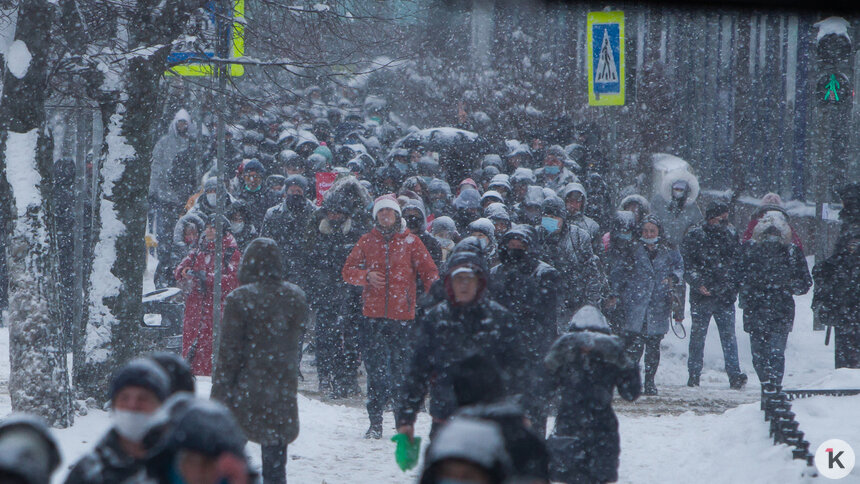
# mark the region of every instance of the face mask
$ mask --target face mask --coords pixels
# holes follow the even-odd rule
[[[206,200],[209,205],[214,206],[216,205],[217,199],[217,194],[213,194],[207,193],[206,196]]]
[[[782,241],[782,236],[773,234],[765,236],[764,241],[774,243],[781,243]]]
[[[408,167],[409,166],[404,163],[400,162],[395,162],[394,165],[400,172],[405,173],[408,171]]]
[[[507,251],[507,259],[512,263],[517,263],[521,262],[525,260],[528,252],[524,249],[512,249],[508,248]]]
[[[722,220],[721,220],[719,225],[724,228],[728,227],[729,223],[728,219],[724,219]]]
[[[548,166],[545,166],[544,171],[544,173],[551,175],[556,175],[560,173],[561,169],[561,167],[556,165],[552,165]]]
[[[619,233],[614,236],[618,239],[628,241],[632,240],[632,234],[628,233]]]
[[[559,221],[551,217],[544,216],[541,220],[541,225],[550,233],[554,233],[559,227]]]
[[[303,195],[292,194],[288,194],[285,198],[285,202],[287,206],[294,209],[297,208],[302,208],[304,199]]]
[[[649,238],[641,237],[640,240],[646,244],[651,245],[656,244],[660,239],[659,237]]]
[[[440,199],[433,202],[432,201],[431,208],[435,211],[439,211],[443,210],[446,206],[446,205],[445,201]]]
[[[230,226],[231,232],[235,234],[239,233],[243,230],[245,225],[244,222],[231,222]]]
[[[681,189],[682,190],[677,189],[673,189],[672,194],[672,195],[674,199],[679,199],[683,198],[685,194],[685,190]]]
[[[120,436],[134,442],[141,442],[144,436],[149,429],[153,415],[139,412],[119,410],[112,410],[112,417],[114,424],[114,428]]]
[[[404,218],[410,231],[415,232],[423,232],[424,221],[421,217],[415,216],[406,216]]]

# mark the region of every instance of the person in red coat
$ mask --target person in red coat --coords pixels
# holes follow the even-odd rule
[[[374,204],[373,211],[374,229],[361,237],[347,258],[342,271],[343,280],[347,283],[363,287],[363,320],[360,326],[361,350],[367,372],[367,409],[371,424],[365,438],[381,439],[382,435],[383,410],[388,402],[399,395],[399,389],[405,378],[405,365],[411,342],[416,305],[417,280],[420,278],[426,291],[438,277],[437,267],[419,237],[409,232],[401,215],[401,209],[393,193],[379,197]]]
[[[189,359],[194,374],[208,376],[212,371],[213,325],[213,297],[215,274],[215,247],[216,243],[215,214],[207,219],[199,245],[186,256],[175,270],[174,276],[183,288],[186,295],[183,334],[183,357]],[[221,302],[238,285],[237,270],[241,257],[234,238],[226,229],[230,224],[225,218],[222,223],[225,228],[222,238],[223,248],[223,259],[221,285]]]

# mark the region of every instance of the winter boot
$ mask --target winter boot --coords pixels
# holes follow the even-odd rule
[[[646,377],[643,388],[642,394],[646,396],[657,396],[658,392],[653,378],[648,378]]]
[[[690,374],[687,384],[688,387],[699,387],[700,385],[700,379],[699,375],[696,375]]]
[[[744,387],[748,380],[747,374],[742,373],[730,379],[730,388],[736,390],[740,390]]]
[[[373,439],[378,440],[382,438],[382,424],[380,423],[378,424],[372,424],[366,433],[364,439]]]

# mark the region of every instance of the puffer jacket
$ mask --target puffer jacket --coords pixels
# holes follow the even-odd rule
[[[417,286],[416,282],[419,277],[427,291],[438,277],[438,270],[426,248],[419,238],[404,228],[387,237],[375,228],[361,237],[347,258],[342,271],[343,280],[350,284],[363,287],[363,315],[370,318],[382,318],[406,321],[413,320],[415,316]],[[381,288],[373,288],[367,281],[368,272],[379,272],[385,275],[385,286]]]

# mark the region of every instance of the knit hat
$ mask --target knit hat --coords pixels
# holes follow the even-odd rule
[[[705,215],[705,219],[709,220],[729,212],[729,207],[725,202],[719,201],[712,201],[706,209]]]
[[[381,196],[376,199],[373,206],[372,212],[372,216],[374,220],[375,220],[379,211],[384,208],[389,208],[395,211],[398,216],[402,215],[401,207],[398,203],[395,195],[390,193]]]
[[[294,185],[299,187],[303,189],[303,191],[307,191],[309,186],[307,179],[301,175],[291,175],[285,178],[284,185],[285,190]]]
[[[126,364],[116,372],[112,380],[110,388],[110,397],[112,401],[120,391],[126,387],[131,386],[141,387],[151,391],[157,396],[160,401],[164,401],[168,396],[170,388],[170,379],[166,372],[154,361],[147,359],[135,359]]]
[[[259,160],[255,159],[250,159],[244,166],[243,173],[247,173],[252,171],[256,172],[260,174],[265,174],[265,168]]]

